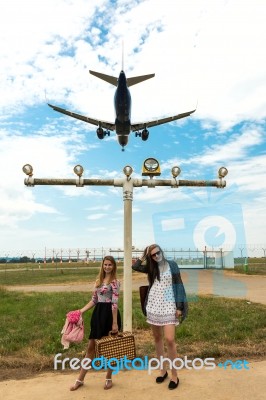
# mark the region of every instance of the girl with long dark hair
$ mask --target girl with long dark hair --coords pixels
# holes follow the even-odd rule
[[[164,356],[164,337],[167,348],[168,358],[173,362],[177,355],[175,339],[175,327],[187,317],[187,304],[186,295],[179,269],[175,261],[165,259],[163,251],[160,246],[155,243],[145,248],[142,256],[136,261],[132,267],[136,271],[146,273],[148,278],[149,286],[148,294],[145,301],[145,309],[147,317],[147,321],[151,326],[154,338],[157,357],[160,361]],[[168,386],[169,390],[177,388],[179,381],[176,369],[172,368],[171,373],[171,379]],[[161,375],[156,378],[156,383],[162,383],[168,376],[167,370],[163,364],[161,367]]]

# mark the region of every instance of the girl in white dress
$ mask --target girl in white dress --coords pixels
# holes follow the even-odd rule
[[[135,271],[147,273],[149,284],[149,289],[145,304],[146,313],[147,317],[147,321],[151,326],[155,342],[155,347],[158,360],[164,357],[164,347],[163,336],[166,342],[168,357],[172,362],[177,356],[175,337],[175,327],[186,318],[188,309],[185,291],[178,266],[174,261],[165,259],[162,249],[156,243],[147,247],[144,251],[142,257],[138,259],[132,267]],[[174,389],[178,386],[179,382],[176,369],[172,368],[172,374],[170,382],[168,386],[169,389]],[[161,375],[156,378],[156,383],[161,383],[167,378],[168,374],[166,367],[162,366]]]

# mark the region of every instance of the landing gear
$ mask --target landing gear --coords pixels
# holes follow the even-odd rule
[[[135,132],[135,137],[141,137],[142,140],[145,141],[148,139],[149,135],[149,132],[146,128],[144,129],[140,132]]]

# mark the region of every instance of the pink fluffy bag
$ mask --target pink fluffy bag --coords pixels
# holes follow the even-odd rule
[[[75,310],[77,311],[71,311],[67,313],[67,317],[65,323],[65,324],[61,333],[62,334],[61,343],[63,344],[64,348],[64,349],[68,349],[71,342],[72,343],[77,343],[82,341],[84,337],[84,324],[81,313],[79,310]]]
[[[66,316],[69,322],[75,324],[77,324],[80,318],[81,314],[80,310],[74,310],[76,311],[72,311],[68,312]]]

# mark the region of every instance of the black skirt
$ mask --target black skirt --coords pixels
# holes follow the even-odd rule
[[[109,333],[112,329],[113,318],[112,315],[112,303],[102,303],[100,302],[96,304],[91,317],[91,329],[89,339],[99,339],[104,336],[108,336]],[[121,318],[119,310],[117,310],[117,319],[118,329],[121,330]]]

